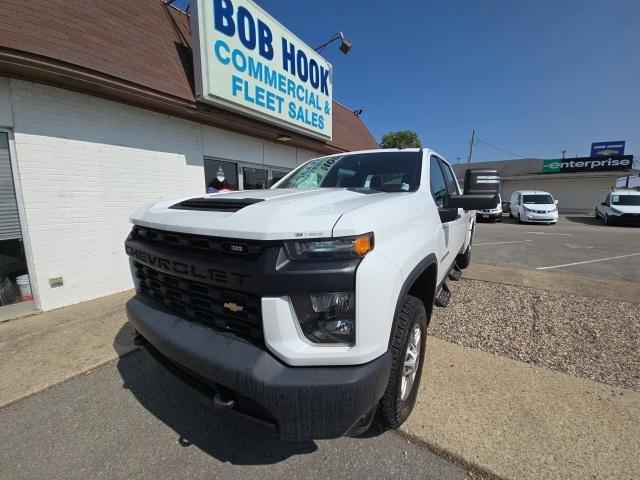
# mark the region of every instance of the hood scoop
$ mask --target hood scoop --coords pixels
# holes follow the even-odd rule
[[[264,201],[264,199],[250,198],[216,198],[203,197],[199,198],[194,198],[183,201],[168,207],[172,209],[187,210],[214,211],[225,212],[235,212],[250,205]]]

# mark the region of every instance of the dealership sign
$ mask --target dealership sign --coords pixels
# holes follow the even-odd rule
[[[633,155],[615,155],[606,157],[580,157],[569,159],[556,159],[544,160],[543,169],[543,173],[564,173],[581,172],[608,171],[627,170],[632,168],[633,160]]]
[[[193,3],[195,8],[192,17],[192,24],[196,89],[198,100],[258,118],[264,121],[327,140],[332,139],[332,67],[326,60],[285,28],[251,0],[198,0]]]
[[[624,155],[625,145],[625,141],[611,141],[607,142],[598,142],[592,143],[591,148],[591,157],[595,157],[604,156],[608,157],[612,155]]]

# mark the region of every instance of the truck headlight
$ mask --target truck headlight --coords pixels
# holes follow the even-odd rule
[[[285,241],[284,244],[285,251],[289,259],[294,260],[329,259],[357,258],[365,255],[373,249],[373,233],[368,233],[362,235],[354,236],[330,238],[318,240],[301,240]]]
[[[326,344],[340,344],[353,345],[355,341],[355,292],[337,292],[335,293],[328,293],[305,295],[297,295],[291,296],[292,302],[300,328],[304,336],[313,343]]]
[[[524,207],[524,211],[528,212],[532,212],[533,210],[525,206]]]
[[[618,215],[622,213],[623,212],[612,207],[611,208],[611,213],[616,214]]]

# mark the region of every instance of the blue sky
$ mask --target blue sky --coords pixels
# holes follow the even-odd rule
[[[316,47],[338,30],[353,41],[353,51],[344,57],[334,45],[322,52],[334,67],[334,99],[351,108],[362,108],[364,121],[377,140],[388,130],[412,129],[417,131],[424,145],[434,148],[455,164],[458,156],[466,160],[471,132],[475,128],[479,141],[474,148],[474,161],[527,157],[558,158],[565,149],[567,156],[588,156],[592,141],[627,140],[627,153],[640,154],[640,0],[564,0],[516,1],[512,0],[364,1],[327,0],[298,2],[291,0],[259,0],[259,4],[309,45]],[[183,6],[188,0],[179,0],[175,3]]]

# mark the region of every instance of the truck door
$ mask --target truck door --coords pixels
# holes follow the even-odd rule
[[[468,224],[468,217],[462,209],[458,209],[458,213],[457,218],[447,221],[442,222],[443,234],[441,244],[441,249],[439,261],[439,276],[443,276],[455,259],[465,242],[467,230],[472,226]],[[432,154],[430,161],[430,182],[431,192],[438,208],[443,208],[445,198],[450,195],[459,194],[459,188],[450,166],[443,160]]]

